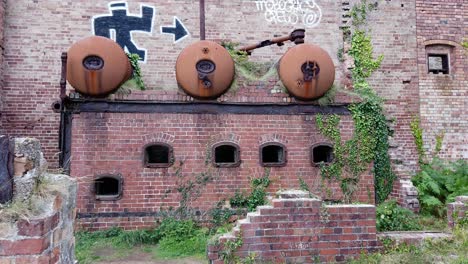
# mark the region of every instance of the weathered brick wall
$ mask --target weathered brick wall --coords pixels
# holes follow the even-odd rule
[[[468,213],[467,214],[468,208],[468,196],[460,196],[456,197],[455,202],[447,204],[447,215],[448,223],[449,227],[453,228],[458,222],[459,221],[467,217]]]
[[[419,89],[421,121],[425,132],[425,147],[430,154],[435,150],[435,136],[441,132],[446,132],[440,155],[443,158],[453,159],[468,159],[468,140],[466,136],[468,132],[468,121],[466,117],[468,113],[467,101],[468,91],[468,52],[461,47],[461,43],[468,35],[468,23],[467,18],[468,2],[456,0],[442,1],[438,0],[430,1],[416,0],[416,7],[417,15],[418,67],[420,84]],[[445,44],[445,50],[439,53],[446,53],[449,49],[450,70],[448,75],[428,73],[427,58],[426,54],[436,47],[427,44]]]
[[[4,89],[6,110],[2,118],[9,135],[33,136],[42,142],[46,157],[53,165],[58,159],[58,115],[53,113],[49,105],[58,97],[58,83],[60,75],[60,54],[78,40],[92,35],[92,25],[93,17],[111,14],[107,2],[76,1],[72,3],[60,1],[21,1],[7,1],[5,33],[5,85]],[[239,42],[243,45],[256,43],[262,40],[271,38],[275,35],[287,35],[295,28],[304,27],[309,31],[306,41],[316,43],[328,51],[338,66],[337,51],[342,44],[340,32],[338,28],[342,10],[338,1],[317,1],[322,13],[320,24],[313,29],[304,23],[301,12],[298,24],[281,22],[273,23],[266,22],[265,9],[259,10],[255,1],[230,1],[206,0],[207,39],[219,41],[224,40]],[[133,33],[133,38],[138,47],[146,49],[146,62],[141,65],[147,89],[173,91],[168,94],[177,93],[178,89],[176,84],[174,68],[177,56],[183,48],[199,39],[199,7],[197,1],[182,1],[175,0],[144,4],[156,9],[151,32]],[[284,47],[274,46],[253,52],[252,61],[278,61],[280,57],[287,49],[288,44]],[[161,27],[172,27],[176,16],[185,26],[190,34],[176,43],[172,34],[161,34]],[[140,1],[127,1],[129,14],[140,15]],[[253,97],[249,96],[242,100],[249,101]],[[316,9],[310,9],[318,14]]]
[[[215,264],[225,263],[222,259],[224,242],[231,240],[242,239],[242,246],[234,250],[234,254],[242,258],[248,257],[250,253],[255,255],[257,260],[276,263],[325,263],[340,262],[357,257],[364,252],[376,252],[380,246],[376,236],[375,213],[375,207],[371,205],[324,205],[321,200],[307,198],[307,194],[297,197],[300,192],[288,192],[287,196],[271,200],[271,205],[258,207],[256,212],[248,214],[246,219],[240,220],[232,232],[222,236],[212,245],[208,246],[208,258]]]
[[[417,159],[413,140],[409,128],[411,117],[421,114],[423,125],[427,132],[427,148],[433,149],[435,134],[443,129],[447,131],[441,156],[455,159],[467,156],[466,141],[467,123],[463,118],[466,114],[467,77],[466,54],[456,44],[451,59],[454,71],[448,76],[432,76],[427,74],[424,46],[425,41],[439,38],[459,43],[466,34],[465,14],[468,7],[464,1],[415,1],[392,0],[379,2],[378,9],[369,14],[369,25],[375,47],[375,55],[384,54],[382,68],[372,76],[371,84],[386,101],[385,108],[389,117],[392,121],[391,156],[395,170],[401,179],[409,179],[417,168]],[[4,52],[1,127],[7,135],[33,136],[43,142],[44,153],[53,166],[57,164],[59,115],[52,112],[50,104],[59,97],[60,54],[78,40],[93,34],[92,26],[94,18],[111,14],[107,2],[76,1],[72,3],[61,1],[4,1],[6,6],[3,48]],[[232,1],[206,0],[206,23],[207,39],[218,41],[225,40],[238,42],[242,45],[250,44],[279,35],[289,34],[294,28],[304,27],[307,32],[306,42],[318,44],[330,54],[336,66],[336,84],[343,84],[346,65],[339,62],[338,50],[343,47],[343,37],[339,27],[350,23],[345,14],[357,0],[330,1],[316,0],[317,7],[307,4],[293,12],[265,12],[271,7],[260,1]],[[126,99],[138,98],[182,101],[191,100],[178,89],[175,79],[174,65],[177,57],[182,49],[199,39],[198,1],[171,0],[162,2],[142,4],[155,9],[150,32],[132,32],[132,39],[139,48],[146,49],[146,62],[141,64],[146,86],[152,91],[145,95],[135,93]],[[285,103],[295,101],[278,88],[278,77],[274,77],[267,82],[241,82],[237,91],[229,91],[220,101],[251,103],[268,102]],[[291,44],[282,47],[274,46],[255,51],[250,60],[257,62],[277,62]],[[173,27],[175,18],[179,19],[189,33],[185,38],[175,42],[173,34],[161,34],[161,27]],[[129,15],[139,15],[141,11],[140,2],[132,0],[127,2]],[[315,27],[311,26],[310,14],[321,14],[321,20]],[[121,28],[131,29],[132,24],[128,23]]]
[[[252,177],[261,177],[266,172],[259,162],[259,147],[264,142],[280,142],[287,147],[287,164],[283,167],[272,167],[270,173],[271,185],[268,190],[270,193],[284,188],[299,188],[299,177],[303,178],[313,192],[326,199],[342,199],[339,182],[335,181],[322,180],[319,169],[310,164],[310,147],[315,144],[328,141],[317,132],[314,116],[284,115],[239,115],[225,114],[221,115],[199,114],[140,114],[84,113],[74,116],[72,150],[71,175],[77,178],[79,185],[77,208],[81,224],[87,228],[102,228],[117,223],[124,227],[143,226],[154,223],[154,218],[161,210],[179,206],[182,194],[176,190],[183,182],[190,179],[194,181],[197,175],[203,173],[211,175],[213,180],[200,185],[201,196],[188,205],[203,211],[214,207],[218,201],[232,197],[236,190],[250,192],[250,181]],[[168,168],[146,168],[143,164],[143,150],[145,145],[152,142],[162,142],[172,145],[174,153],[175,164]],[[121,174],[124,180],[122,198],[115,201],[97,201],[93,192],[94,180],[105,174]],[[235,168],[214,168],[210,159],[212,145],[219,142],[233,142],[239,144],[241,165]],[[361,179],[355,200],[373,204],[374,198],[373,176],[366,172]],[[350,116],[342,116],[340,127],[344,140],[351,138],[353,126]],[[178,165],[183,160],[183,166]]]
[[[30,215],[26,218],[18,220],[14,222],[0,221],[0,263],[4,264],[31,263],[49,263],[53,264],[74,263],[74,221],[75,217],[74,210],[75,206],[76,182],[72,180],[67,176],[61,175],[47,175],[46,180],[62,186],[62,189],[51,194],[47,192],[47,199],[39,202],[40,198],[35,197],[36,201],[32,202],[34,204],[41,204],[40,209]]]
[[[419,112],[417,60],[416,47],[416,16],[414,0],[394,0],[390,1],[380,1],[376,11],[369,13],[368,23],[372,37],[375,56],[384,55],[381,67],[372,76],[370,82],[380,96],[385,99],[385,111],[394,135],[390,140],[390,155],[395,171],[400,178],[409,179],[417,167],[417,155],[413,138],[411,134],[409,125],[412,116],[417,116]]]

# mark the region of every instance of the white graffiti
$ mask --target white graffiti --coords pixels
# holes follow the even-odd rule
[[[315,0],[255,0],[256,5],[258,10],[265,12],[265,18],[268,22],[276,24],[280,24],[282,23],[295,25],[300,23],[307,27],[313,27],[317,26],[320,22],[322,17],[322,12],[320,7],[316,4]]]

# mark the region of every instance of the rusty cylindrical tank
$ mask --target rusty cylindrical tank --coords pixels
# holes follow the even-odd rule
[[[324,95],[333,85],[335,77],[335,67],[332,60],[326,51],[316,45],[308,44],[301,44],[289,49],[283,56],[280,61],[278,70],[280,78],[287,90],[295,97],[301,100],[314,100]]]
[[[79,92],[86,95],[99,97],[104,96],[112,92],[118,88],[131,77],[133,71],[128,58],[123,49],[116,43],[110,39],[97,36],[92,36],[79,41],[72,45],[68,51],[67,70],[67,81]]]
[[[227,50],[219,44],[209,41],[203,40],[192,44],[182,50],[176,62],[176,78],[179,85],[186,93],[193,97],[200,99],[213,99],[218,97],[228,90],[233,80],[235,72],[234,62]]]

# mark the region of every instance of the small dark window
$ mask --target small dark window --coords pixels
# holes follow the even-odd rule
[[[232,143],[218,143],[220,144],[216,144],[213,148],[214,156],[214,164],[219,167],[235,167],[239,166],[240,162],[240,157],[239,147],[236,145]]]
[[[312,146],[311,149],[311,159],[312,165],[317,166],[323,163],[326,164],[332,163],[334,158],[333,153],[333,148],[331,145],[327,144],[317,144],[319,145]]]
[[[286,151],[284,145],[283,145],[279,143],[267,143],[260,147],[260,155],[261,165],[264,166],[268,167],[275,166],[285,166],[286,164]]]
[[[152,144],[145,147],[144,154],[144,162],[146,167],[168,167],[172,165],[173,158],[173,154],[172,147],[166,144],[160,143],[156,144]]]
[[[449,63],[448,54],[428,54],[428,72],[431,73],[437,74],[441,73],[445,74],[449,74]]]
[[[115,200],[120,198],[122,191],[122,180],[120,176],[105,176],[95,179],[94,184],[95,195],[97,200]]]

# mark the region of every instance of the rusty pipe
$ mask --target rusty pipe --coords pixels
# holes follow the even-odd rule
[[[63,52],[61,56],[61,64],[62,62],[61,69],[60,90],[60,99],[63,100],[65,99],[66,95],[66,82],[67,64],[67,56],[68,58],[67,52]]]
[[[200,3],[199,13],[200,11],[200,40],[204,40],[206,39],[205,26],[205,0],[200,0],[199,5]]]
[[[276,44],[280,46],[284,45],[284,42],[289,41],[295,42],[295,44],[299,44],[304,43],[305,34],[305,30],[303,29],[295,29],[290,35],[281,37],[274,38],[270,40],[265,40],[259,43],[243,47],[238,50],[245,52],[250,55],[252,50],[259,48]]]

